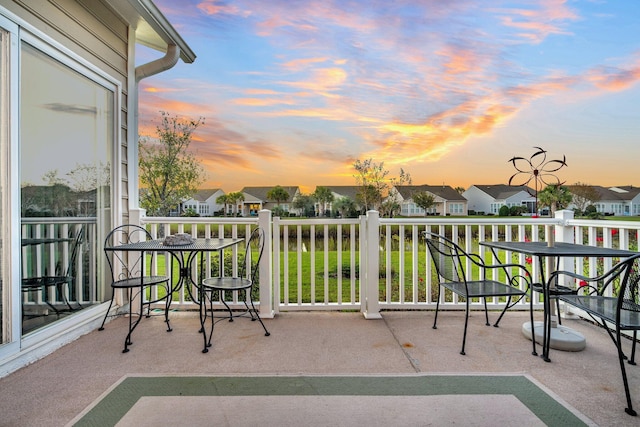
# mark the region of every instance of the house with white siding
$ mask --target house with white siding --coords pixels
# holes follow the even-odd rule
[[[525,206],[530,214],[535,212],[535,191],[526,186],[512,186],[501,184],[494,185],[472,185],[465,191],[462,194],[467,201],[468,210],[477,214],[498,215],[499,211],[502,206],[512,207],[513,206]]]
[[[192,198],[181,203],[181,212],[185,212],[189,209],[201,216],[212,216],[216,213],[220,212],[224,213],[225,205],[217,203],[217,199],[226,193],[221,189],[201,189],[194,194]]]
[[[598,193],[598,200],[593,203],[596,209],[596,211],[604,215],[625,216],[636,216],[640,215],[640,187],[632,186],[621,186],[607,187],[592,185],[593,189]],[[576,208],[575,204],[570,204],[569,209]],[[574,186],[567,186],[570,192]]]
[[[430,215],[439,215],[446,216],[450,215],[459,216],[467,216],[467,199],[457,191],[450,186],[444,185],[396,185],[390,191],[390,197],[395,197],[401,208],[400,215],[410,217]],[[422,208],[416,205],[412,197],[415,194],[424,192],[432,195],[435,203],[434,206],[426,211]]]

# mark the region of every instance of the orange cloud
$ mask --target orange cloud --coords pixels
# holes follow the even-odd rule
[[[301,80],[290,82],[280,82],[283,84],[290,86],[314,91],[314,92],[323,96],[331,96],[329,92],[339,89],[342,84],[347,80],[348,76],[346,71],[337,67],[331,68],[322,68],[313,70],[311,77],[306,80]]]

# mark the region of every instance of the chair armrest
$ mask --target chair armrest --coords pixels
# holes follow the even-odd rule
[[[622,271],[626,267],[626,263],[620,262],[608,271],[598,276],[591,277],[569,271],[560,270],[552,272],[549,277],[548,283],[551,283],[556,280],[561,276],[565,276],[577,280],[584,281],[587,285],[581,285],[581,288],[588,288],[592,289],[591,293],[595,292],[599,295],[602,295],[609,285]],[[600,287],[589,284],[603,282],[604,286]]]

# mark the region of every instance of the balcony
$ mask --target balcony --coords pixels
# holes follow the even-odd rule
[[[219,323],[216,327],[213,346],[208,354],[200,353],[202,344],[197,317],[191,313],[177,313],[172,316],[173,332],[167,333],[161,317],[145,318],[135,333],[132,351],[121,354],[127,319],[119,318],[109,323],[103,332],[93,331],[42,359],[0,380],[0,389],[5,390],[0,403],[1,425],[38,425],[61,426],[69,422],[126,374],[153,375],[391,375],[414,376],[444,373],[467,374],[525,374],[600,426],[636,426],[638,419],[624,414],[624,394],[614,347],[605,332],[582,320],[565,320],[566,324],[583,333],[587,337],[588,347],[579,353],[552,351],[550,364],[531,354],[530,342],[522,336],[520,329],[527,316],[524,312],[508,312],[498,329],[484,326],[483,313],[477,312],[472,315],[466,357],[458,354],[464,316],[459,311],[443,312],[438,330],[432,330],[433,312],[383,311],[381,320],[367,320],[359,313],[315,312],[285,312],[265,321],[272,335],[266,338],[259,325],[246,319]],[[635,389],[634,404],[640,407],[640,395],[637,386],[640,382],[640,368],[628,366],[629,382]],[[486,412],[477,414],[478,418],[489,418],[494,426],[493,408],[487,408]],[[462,411],[458,402],[446,411]]]
[[[606,332],[579,318],[562,320],[564,324],[586,335],[587,349],[577,353],[551,351],[552,364],[531,355],[531,342],[522,336],[521,327],[527,319],[528,301],[507,312],[498,329],[485,327],[480,311],[471,314],[466,356],[458,355],[463,323],[462,304],[454,299],[446,299],[438,330],[431,329],[435,307],[431,267],[420,235],[426,228],[454,236],[469,249],[481,252],[477,240],[545,240],[553,232],[557,241],[572,239],[579,243],[637,250],[640,222],[579,220],[570,218],[468,218],[382,219],[374,213],[355,219],[273,219],[267,211],[256,218],[139,218],[158,237],[169,232],[185,232],[204,237],[238,237],[257,225],[271,231],[268,247],[272,248],[261,267],[260,312],[272,334],[266,338],[257,324],[240,319],[232,324],[224,322],[216,326],[213,349],[207,354],[200,353],[201,339],[195,306],[184,289],[175,297],[172,316],[173,333],[167,334],[159,317],[144,319],[135,334],[131,353],[121,354],[126,319],[118,318],[108,324],[104,332],[93,331],[27,367],[0,379],[0,389],[13,391],[0,401],[0,414],[9,425],[65,425],[125,374],[187,374],[210,375],[266,374],[283,375],[420,375],[437,373],[476,374],[489,373],[526,374],[599,425],[634,425],[637,420],[624,414],[624,395],[615,349]],[[592,273],[614,261],[608,260],[574,259],[572,268]],[[629,366],[628,373],[632,391],[640,384],[640,369]],[[95,324],[104,312],[98,301],[81,301],[93,304]],[[531,261],[518,254],[501,254],[524,265]],[[206,259],[206,272],[216,272],[213,259]],[[639,393],[633,393],[635,407],[640,408]],[[534,306],[543,309],[538,295],[534,295]],[[499,300],[490,304],[491,310],[501,307]],[[537,275],[536,262],[531,262],[532,274]],[[64,393],[65,405],[60,405],[60,393]],[[233,255],[230,268],[238,268]],[[38,401],[38,411],[32,411],[34,401]]]

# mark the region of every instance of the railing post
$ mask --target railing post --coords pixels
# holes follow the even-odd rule
[[[367,211],[366,218],[366,230],[364,230],[366,234],[365,245],[361,250],[365,257],[365,280],[362,286],[364,291],[363,298],[361,302],[364,306],[363,314],[366,319],[381,319],[379,304],[379,265],[380,251],[379,246],[380,226],[379,211]]]
[[[271,216],[271,211],[266,209],[258,211],[258,225],[264,232],[264,251],[260,262],[259,269],[260,284],[259,289],[260,307],[260,316],[263,318],[274,318],[273,299],[273,273],[272,269],[273,261],[273,246]]]
[[[555,237],[557,242],[571,243],[575,243],[575,237],[574,226],[568,225],[568,221],[575,219],[573,210],[560,210],[555,212],[555,218],[561,220],[561,222],[554,226],[555,230]],[[575,272],[575,260],[572,258],[561,257],[559,260],[558,270],[562,270],[571,272]],[[562,315],[567,318],[571,318],[575,317],[575,314],[571,312],[569,304],[563,304],[564,309],[558,314],[559,318]],[[562,283],[559,283],[559,285],[567,286],[572,288],[576,285],[568,282],[572,280],[567,276],[563,276],[566,282]]]
[[[570,210],[560,210],[555,212],[555,218],[562,221],[554,226],[555,241],[567,243],[575,243],[574,229],[572,225],[568,225],[568,221],[573,220],[574,218],[574,212]],[[560,257],[558,269],[574,272],[574,259],[565,259],[565,257]]]

